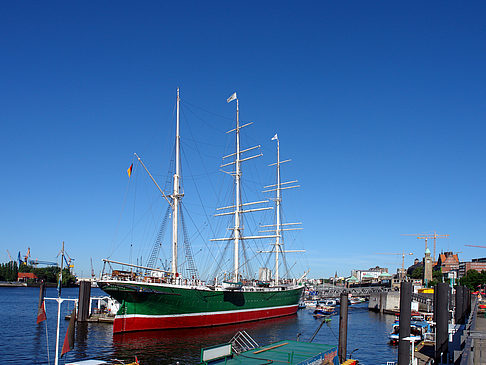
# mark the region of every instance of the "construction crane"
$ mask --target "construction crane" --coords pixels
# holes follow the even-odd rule
[[[485,248],[486,248],[486,246],[482,245],[473,245],[467,244],[464,246],[470,247]]]
[[[11,261],[14,261],[11,256],[8,250],[8,248],[6,251],[9,257],[11,263]]]
[[[436,259],[436,239],[439,238],[448,238],[450,234],[438,235],[434,230],[434,233],[430,234],[401,234],[404,236],[414,236],[418,239],[424,239],[425,241],[425,250],[427,250],[428,246],[427,241],[428,243],[428,239],[434,239],[433,257],[433,261],[437,260]]]
[[[90,258],[91,264],[91,274],[92,278],[95,278],[95,272],[93,266],[92,258]]]
[[[404,279],[405,274],[404,267],[404,262],[405,256],[412,255],[414,254],[412,253],[405,253],[405,251],[401,252],[403,253],[377,253],[375,254],[384,255],[401,255],[402,257],[402,267],[400,275],[400,281],[403,281]]]

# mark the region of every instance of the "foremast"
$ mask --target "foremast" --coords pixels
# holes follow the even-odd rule
[[[241,150],[240,139],[240,130],[245,127],[254,123],[252,122],[240,126],[239,113],[239,101],[235,92],[227,100],[228,103],[236,99],[236,128],[229,131],[227,133],[235,132],[235,138],[236,152],[232,154],[223,157],[223,160],[227,158],[234,157],[234,161],[220,165],[221,168],[233,165],[235,165],[235,172],[224,172],[234,177],[235,185],[235,205],[219,208],[216,210],[225,210],[233,208],[235,211],[226,212],[215,214],[215,216],[234,215],[234,226],[232,230],[232,237],[212,239],[211,241],[234,241],[233,276],[233,282],[236,283],[240,281],[240,260],[239,258],[240,244],[243,240],[272,238],[276,237],[274,235],[258,236],[242,236],[242,218],[244,213],[273,209],[272,207],[264,207],[244,210],[243,206],[265,203],[270,202],[267,200],[255,202],[242,203],[241,198],[241,178],[242,176],[241,163],[248,160],[262,156],[262,153],[242,159],[241,155],[248,151],[262,147],[260,145]]]

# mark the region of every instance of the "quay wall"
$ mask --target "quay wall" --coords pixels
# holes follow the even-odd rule
[[[380,292],[378,293],[371,293],[370,296],[368,307],[369,310],[378,312],[383,313],[393,314],[397,313],[400,309],[400,292]]]

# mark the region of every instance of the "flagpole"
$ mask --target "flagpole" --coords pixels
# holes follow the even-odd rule
[[[58,365],[59,361],[59,348],[60,330],[61,302],[62,302],[61,298],[62,276],[63,265],[64,257],[64,240],[62,244],[61,259],[60,270],[58,288],[58,296],[57,301],[58,305],[57,318],[56,341],[55,360],[55,365]]]

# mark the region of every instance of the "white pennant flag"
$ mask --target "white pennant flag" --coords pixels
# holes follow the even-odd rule
[[[276,133],[272,138],[271,140],[273,141],[274,140],[278,140],[278,137]]]
[[[236,92],[234,93],[227,99],[227,103],[228,103],[236,99],[237,99],[237,97]]]

